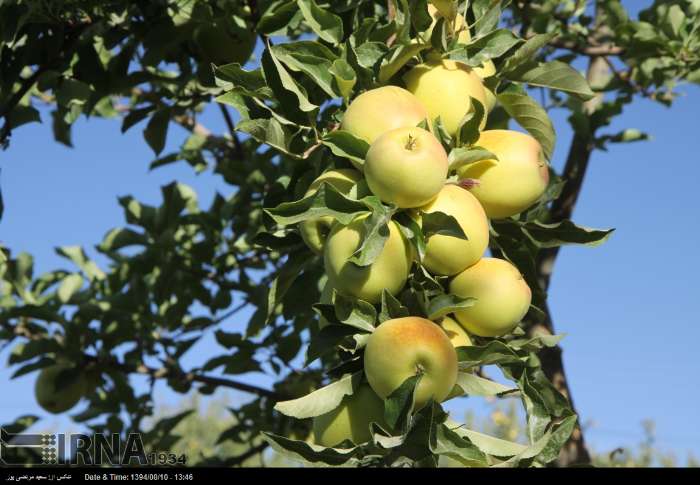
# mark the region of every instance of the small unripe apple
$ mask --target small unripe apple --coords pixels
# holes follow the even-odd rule
[[[370,144],[383,134],[394,129],[406,127],[414,127],[429,118],[427,110],[416,97],[408,91],[400,87],[394,86],[385,86],[367,91],[353,100],[345,113],[341,125],[341,129],[347,131]]]
[[[361,384],[352,395],[344,397],[340,405],[335,409],[323,415],[313,418],[313,426],[314,442],[319,445],[327,447],[333,447],[346,440],[350,440],[357,445],[371,440],[370,423],[375,422],[384,428],[388,429],[384,416],[384,401],[366,384]]]
[[[59,384],[59,376],[66,372],[71,371],[71,367],[67,364],[57,364],[53,366],[45,368],[40,372],[35,385],[35,396],[38,403],[43,409],[53,414],[59,414],[67,411],[74,407],[86,393],[87,383],[85,377],[81,375],[77,377],[66,385]]]
[[[431,398],[437,402],[442,402],[449,394],[456,382],[458,370],[456,350],[445,332],[436,324],[426,319],[418,317],[406,317],[388,320],[380,324],[368,339],[364,357],[364,370],[370,385],[379,396],[385,398],[398,388],[407,379],[415,375],[423,374],[414,395],[416,408],[424,406]]]
[[[467,346],[472,346],[473,344],[469,335],[463,327],[456,321],[450,317],[444,317],[440,324],[455,348]]]
[[[355,184],[362,179],[362,175],[359,171],[352,169],[336,169],[325,172],[312,182],[304,196],[307,197],[315,193],[323,182],[330,184],[340,192],[347,195]],[[311,250],[318,254],[322,253],[325,240],[330,232],[330,228],[334,220],[332,216],[324,216],[319,218],[301,222],[299,226],[301,236],[304,241]]]
[[[429,272],[439,275],[454,275],[477,262],[483,255],[488,245],[489,237],[489,224],[485,213],[479,201],[467,190],[457,185],[447,184],[442,189],[434,200],[419,209],[424,213],[442,212],[455,218],[466,236],[467,240],[448,235],[434,234],[428,238],[423,264]]]
[[[452,280],[449,288],[451,293],[461,297],[473,297],[477,299],[474,305],[454,312],[456,319],[466,330],[472,334],[484,337],[496,337],[504,335],[512,331],[527,313],[531,302],[531,290],[516,267],[507,261],[495,258],[482,258],[479,262],[463,271]]]
[[[453,137],[456,133],[462,120],[473,108],[470,96],[486,107],[486,93],[481,79],[474,70],[465,64],[450,60],[433,60],[427,63],[418,65],[409,71],[403,78],[409,91],[413,93],[425,106],[432,121],[439,116],[446,131]],[[482,124],[486,124],[486,112]]]
[[[549,180],[548,166],[544,159],[541,146],[532,136],[514,130],[486,130],[481,133],[476,145],[484,148],[498,156],[498,161],[486,160],[461,167],[457,172],[460,179],[473,179],[477,182],[471,185],[470,191],[482,204],[488,217],[495,219],[510,217],[527,209],[541,197],[547,187]]]
[[[421,206],[431,201],[438,193],[445,183],[449,166],[446,152],[440,142],[429,131],[416,127],[400,128],[385,133],[372,143],[367,153],[364,166],[364,173],[370,190],[384,202],[394,204],[401,208],[412,208]]]
[[[234,63],[244,64],[248,60],[254,49],[256,42],[256,37],[242,20],[227,24],[224,19],[218,19],[213,23],[199,26],[195,31],[193,40],[198,48],[200,54],[205,61],[219,65]]]
[[[324,253],[324,262],[329,282],[340,293],[374,303],[379,303],[384,289],[393,295],[397,294],[406,283],[412,262],[413,252],[410,244],[394,221],[388,223],[389,235],[380,254],[371,265],[361,267],[349,261],[354,252],[359,248],[366,232],[363,223],[366,216],[360,216],[346,226],[337,223],[333,225],[331,232],[326,242]]]

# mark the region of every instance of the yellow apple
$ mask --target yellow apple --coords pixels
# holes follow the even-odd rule
[[[343,194],[348,194],[354,185],[362,179],[362,175],[359,171],[352,169],[337,169],[326,171],[314,180],[305,194],[305,198],[316,192],[322,183],[327,183],[331,185]],[[301,222],[299,226],[301,236],[304,241],[311,250],[318,254],[323,253],[323,246],[334,220],[332,216],[324,216],[319,218]]]
[[[424,213],[442,212],[455,218],[469,240],[447,235],[434,234],[428,238],[423,264],[429,272],[439,275],[454,275],[477,262],[483,255],[488,245],[489,239],[489,226],[487,217],[479,201],[467,190],[457,185],[447,184],[442,189],[434,200],[419,210]]]
[[[324,261],[329,283],[339,292],[373,303],[379,303],[384,289],[393,295],[397,294],[405,284],[411,267],[413,254],[410,244],[394,221],[389,221],[389,235],[381,252],[372,265],[361,267],[348,260],[359,247],[366,231],[362,223],[367,216],[360,216],[346,226],[335,223],[327,240],[324,252]]]
[[[399,128],[416,126],[429,118],[428,113],[425,108],[415,96],[403,88],[395,86],[385,86],[367,91],[353,100],[344,115],[340,128],[371,144],[380,136],[386,132]]]
[[[414,394],[416,408],[422,407],[431,398],[437,402],[443,401],[449,394],[456,382],[458,370],[456,351],[446,333],[436,324],[426,319],[418,317],[406,317],[388,320],[379,325],[368,339],[364,356],[364,370],[370,385],[379,396],[385,398],[398,388],[406,379],[419,374],[423,375]]]
[[[366,384],[362,384],[352,395],[344,397],[340,405],[334,410],[313,419],[313,426],[314,442],[319,445],[327,447],[333,447],[346,440],[350,440],[357,445],[371,440],[370,423],[375,422],[384,428],[388,429],[384,417],[384,401]]]
[[[442,145],[429,131],[416,127],[396,129],[383,134],[370,147],[365,158],[364,173],[370,190],[384,202],[396,205],[401,208],[412,208],[421,206],[431,201],[438,193],[445,183],[449,167],[447,155]]]
[[[59,377],[63,372],[72,370],[68,364],[57,364],[50,367],[45,368],[40,372],[35,385],[35,396],[38,403],[43,409],[53,414],[59,414],[67,411],[74,407],[86,393],[87,389],[87,383],[85,377],[81,375],[67,385],[59,386]]]
[[[498,157],[498,161],[486,160],[462,167],[457,172],[460,179],[474,179],[477,183],[469,190],[481,202],[489,218],[497,219],[509,217],[525,210],[538,200],[544,192],[549,182],[548,166],[544,159],[541,146],[533,136],[511,130],[487,130],[482,132],[476,144],[490,151]]]
[[[440,324],[455,348],[467,346],[472,346],[473,344],[468,334],[460,324],[450,317],[444,317]]]
[[[477,299],[474,305],[454,312],[456,319],[466,330],[472,334],[484,337],[496,337],[504,335],[512,331],[527,313],[531,302],[531,291],[518,269],[507,261],[495,258],[483,258],[479,262],[463,271],[452,280],[449,287],[451,293],[461,297],[473,297]]]
[[[461,121],[473,108],[470,97],[474,98],[486,107],[486,93],[481,79],[474,70],[465,64],[450,60],[432,60],[427,63],[421,64],[411,69],[403,78],[409,91],[415,95],[427,109],[431,122],[439,116],[447,132],[452,136],[456,134]],[[482,124],[486,124],[486,112]]]

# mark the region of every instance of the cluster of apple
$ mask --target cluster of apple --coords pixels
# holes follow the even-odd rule
[[[325,182],[340,192],[359,199],[370,194],[408,214],[420,227],[424,214],[438,212],[454,217],[468,239],[437,233],[428,238],[421,264],[431,275],[449,277],[449,294],[476,298],[474,305],[459,310],[437,322],[414,316],[383,321],[368,339],[364,355],[364,372],[368,380],[336,409],[314,419],[315,443],[331,447],[346,439],[359,443],[369,440],[369,422],[383,423],[383,401],[409,377],[422,374],[413,398],[418,409],[431,399],[440,402],[453,396],[458,370],[455,347],[472,345],[470,334],[482,337],[499,337],[511,332],[528,312],[532,292],[516,267],[506,260],[483,256],[489,244],[489,219],[507,218],[526,210],[542,196],[549,182],[549,170],[540,145],[532,136],[512,130],[484,130],[487,113],[495,106],[495,96],[483,85],[483,79],[496,73],[491,61],[476,69],[452,60],[434,59],[412,68],[403,78],[406,87],[385,86],[362,93],[350,103],[339,128],[370,144],[363,164],[354,162],[355,169],[336,169],[325,172],[311,184],[306,196],[313,194]],[[379,304],[384,290],[396,296],[405,286],[418,255],[395,221],[388,221],[389,235],[380,254],[370,266],[358,266],[349,260],[364,239],[363,215],[346,225],[327,217],[301,222],[300,231],[309,248],[323,256],[327,279],[320,302],[331,303],[334,292]],[[497,156],[450,170],[446,151],[424,122],[439,119],[446,132],[454,138],[464,117],[474,110],[472,97],[487,108],[476,145]],[[451,12],[452,25],[461,42],[470,41],[463,17]],[[329,324],[321,319],[321,327]]]

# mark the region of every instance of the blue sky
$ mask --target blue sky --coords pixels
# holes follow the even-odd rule
[[[589,423],[587,438],[599,450],[634,444],[642,438],[640,421],[649,418],[657,422],[657,444],[682,456],[689,451],[700,456],[700,420],[696,419],[700,392],[696,377],[700,369],[695,352],[700,338],[700,318],[697,311],[700,265],[697,191],[700,184],[700,140],[697,129],[697,117],[700,112],[700,87],[682,86],[683,95],[671,109],[640,99],[616,120],[610,132],[632,127],[651,133],[652,141],[611,146],[609,152],[595,152],[574,218],[580,224],[597,227],[616,227],[616,233],[600,248],[564,248],[557,263],[549,299],[558,332],[568,333],[563,342],[565,364],[582,422]],[[16,252],[26,251],[34,255],[38,272],[69,266],[52,249],[59,245],[82,245],[89,249],[111,228],[124,224],[117,197],[130,194],[147,203],[160,202],[160,187],[176,179],[196,189],[202,206],[207,206],[216,190],[227,196],[232,190],[209,172],[196,176],[186,164],[172,165],[149,173],[148,164],[154,156],[141,137],[142,124],[120,136],[118,120],[80,120],[73,131],[74,150],[52,142],[49,117],[44,124],[27,125],[15,132],[10,149],[0,153],[1,181],[6,210],[0,225],[0,240]],[[0,379],[4,396],[0,403],[0,424],[30,412],[46,418],[38,427],[69,429],[69,421],[44,414],[33,401],[34,374],[10,381],[10,370],[0,367]],[[559,138],[553,164],[561,169],[571,136],[563,113],[552,114]],[[226,131],[217,110],[209,110],[201,120],[214,132]],[[157,389],[157,402],[171,404],[180,398],[163,387]],[[185,132],[171,126],[168,146],[177,147]],[[216,351],[209,337],[197,349],[196,354]],[[249,382],[267,383],[260,375],[250,375]],[[199,362],[191,351],[186,361],[190,366]]]

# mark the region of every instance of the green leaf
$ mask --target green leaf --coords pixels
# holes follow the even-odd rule
[[[337,408],[341,403],[345,396],[352,395],[359,386],[362,378],[362,372],[347,375],[339,380],[298,399],[278,402],[274,407],[275,410],[287,416],[299,419],[311,418],[325,414]]]
[[[348,159],[357,167],[362,167],[367,152],[369,148],[369,144],[365,141],[356,137],[349,132],[341,130],[336,130],[328,133],[321,140],[322,144],[328,147],[334,155]]]
[[[477,300],[471,297],[464,298],[451,294],[444,294],[430,300],[428,307],[427,316],[429,320],[436,320],[449,314],[459,310],[473,306]]]
[[[402,44],[393,48],[382,63],[379,73],[379,82],[383,84],[387,82],[408,62],[422,51],[430,47],[428,44]]]
[[[511,85],[506,89],[496,95],[498,101],[508,114],[513,118],[535,138],[541,144],[545,156],[547,160],[551,160],[553,154],[556,137],[552,123],[546,111],[535,101],[520,87],[515,85]]]
[[[335,306],[335,314],[339,322],[367,332],[373,332],[375,328],[374,326],[377,319],[377,314],[374,306],[367,302],[359,299],[346,297],[334,291],[334,295],[333,299]]]
[[[547,44],[558,35],[558,31],[549,31],[551,32],[540,34],[536,34],[529,39],[509,56],[500,71],[500,75],[504,77],[509,73],[514,72],[522,66],[533,62],[539,50]]]
[[[385,289],[382,294],[381,309],[380,313],[378,317],[379,323],[383,323],[385,321],[396,318],[400,318],[410,316],[409,309],[402,305],[400,301]]]
[[[355,464],[359,464],[359,460],[353,458],[360,453],[360,448],[341,449],[331,448],[326,448],[318,445],[310,444],[304,441],[298,440],[293,440],[267,432],[263,432],[263,439],[268,442],[273,450],[281,455],[300,462],[315,464],[322,463],[331,466],[337,466]]]
[[[264,13],[257,24],[256,29],[259,33],[267,35],[280,31],[290,24],[293,19],[299,12],[296,1],[291,0],[283,2],[282,1],[273,3]]]
[[[341,42],[343,38],[343,26],[341,18],[330,12],[319,7],[314,0],[297,0],[297,4],[309,27],[322,39],[330,43],[337,44]]]
[[[157,110],[152,116],[143,132],[144,138],[156,155],[161,153],[165,146],[170,117],[170,110],[166,108],[162,108]]]
[[[264,119],[246,120],[241,122],[236,126],[236,130],[248,134],[261,143],[267,144],[278,151],[296,158],[300,158],[300,155],[293,153],[291,148],[292,136],[286,128],[274,117],[269,119]]]
[[[561,222],[552,224],[547,224],[535,221],[527,223],[524,226],[526,233],[535,243],[539,248],[547,248],[556,247],[568,244],[576,244],[594,247],[604,243],[611,235],[615,229],[598,230],[576,225],[571,220],[566,220]]]
[[[396,214],[394,220],[398,225],[404,235],[413,245],[418,256],[418,260],[421,261],[425,258],[426,244],[426,240],[421,227],[417,220],[405,211],[401,211]]]
[[[262,70],[258,69],[247,71],[242,68],[240,64],[236,63],[232,63],[214,67],[214,75],[220,80],[232,83],[236,87],[241,87],[250,92],[256,92],[265,89],[266,85]]]
[[[458,222],[455,217],[438,211],[427,213],[422,213],[422,231],[425,238],[427,240],[434,235],[438,235],[449,236],[465,240],[469,239]]]
[[[591,89],[584,77],[577,71],[567,64],[559,61],[551,61],[539,65],[531,69],[524,71],[520,70],[502,75],[507,79],[518,82],[526,83],[532,86],[544,87],[562,91],[573,95],[583,100],[589,100],[596,95]]]
[[[355,72],[348,62],[341,58],[334,61],[329,70],[329,72],[334,76],[336,88],[343,98],[349,98],[357,81],[357,77]]]
[[[450,172],[455,171],[465,166],[478,162],[488,160],[493,162],[494,164],[498,162],[498,157],[490,151],[478,146],[473,146],[469,147],[453,148],[448,157]]]
[[[408,378],[385,399],[385,418],[387,423],[392,429],[403,430],[407,428],[409,421],[415,405],[414,394],[422,377],[421,373]]]
[[[369,266],[377,259],[383,250],[385,243],[389,236],[390,232],[388,224],[390,223],[394,210],[386,208],[376,196],[369,196],[362,199],[362,201],[372,208],[371,214],[362,220],[362,237],[360,245],[349,259],[350,262],[359,266]]]
[[[59,287],[57,293],[59,300],[63,303],[67,303],[75,293],[81,289],[83,285],[83,279],[81,275],[77,273],[73,273],[64,278]]]
[[[450,53],[449,58],[453,60],[458,61],[473,67],[481,66],[485,61],[501,57],[522,41],[517,37],[508,29],[498,29]]]
[[[478,139],[480,135],[480,129],[486,113],[483,104],[476,99],[470,96],[471,106],[474,108],[468,112],[460,122],[456,135],[455,146],[459,148],[465,145],[473,145]]]
[[[445,424],[455,433],[470,440],[475,445],[483,452],[488,455],[499,457],[509,457],[517,455],[526,450],[528,446],[517,443],[490,436],[467,428],[449,419]]]
[[[497,26],[501,16],[501,6],[502,0],[474,0],[471,5],[475,18],[474,27],[476,36],[478,37],[493,30]]]
[[[358,332],[355,328],[344,325],[335,325],[331,324],[324,327],[311,340],[307,349],[305,361],[305,367],[312,363],[317,359],[336,350],[340,343],[348,337]]]
[[[299,275],[305,268],[311,264],[313,260],[309,258],[306,250],[290,253],[286,262],[275,278],[270,286],[267,296],[266,318],[264,322],[268,322],[272,317],[277,306],[282,300],[289,289]],[[249,327],[247,331],[247,336],[251,336],[257,334],[259,329]]]
[[[57,254],[70,260],[83,271],[90,281],[97,280],[101,280],[105,278],[104,272],[99,268],[95,262],[89,259],[83,249],[78,246],[66,246],[55,249]]]
[[[435,454],[443,456],[447,456],[467,466],[483,466],[487,464],[486,456],[478,447],[469,440],[450,429],[445,423],[434,427],[435,435],[431,437],[431,451]]]
[[[302,86],[298,85],[282,64],[276,57],[270,45],[268,45],[262,56],[262,62],[263,72],[268,86],[272,89],[279,99],[284,109],[285,114],[297,118],[301,121],[307,121],[299,117],[299,111],[306,113],[312,112],[318,109],[318,106],[310,102],[305,91]]]
[[[304,73],[322,89],[326,94],[332,98],[338,97],[340,93],[335,90],[334,82],[335,78],[331,72],[332,62],[338,58],[329,50],[315,42],[304,41],[276,45],[272,47],[276,58],[286,65],[290,70]]]
[[[370,210],[364,202],[352,199],[339,192],[333,185],[323,182],[314,194],[297,201],[283,203],[274,208],[265,209],[266,213],[279,225],[283,226],[297,223],[307,220],[311,220],[326,216],[331,216],[343,225],[347,225],[357,216]]]
[[[470,367],[497,364],[523,364],[524,358],[519,355],[512,349],[502,342],[497,340],[493,340],[482,346],[474,346],[457,348],[458,359],[460,363],[460,368],[464,369]]]
[[[464,394],[471,396],[500,396],[507,393],[511,393],[518,390],[517,388],[509,387],[494,381],[480,377],[470,372],[459,372],[456,385],[462,392]]]

